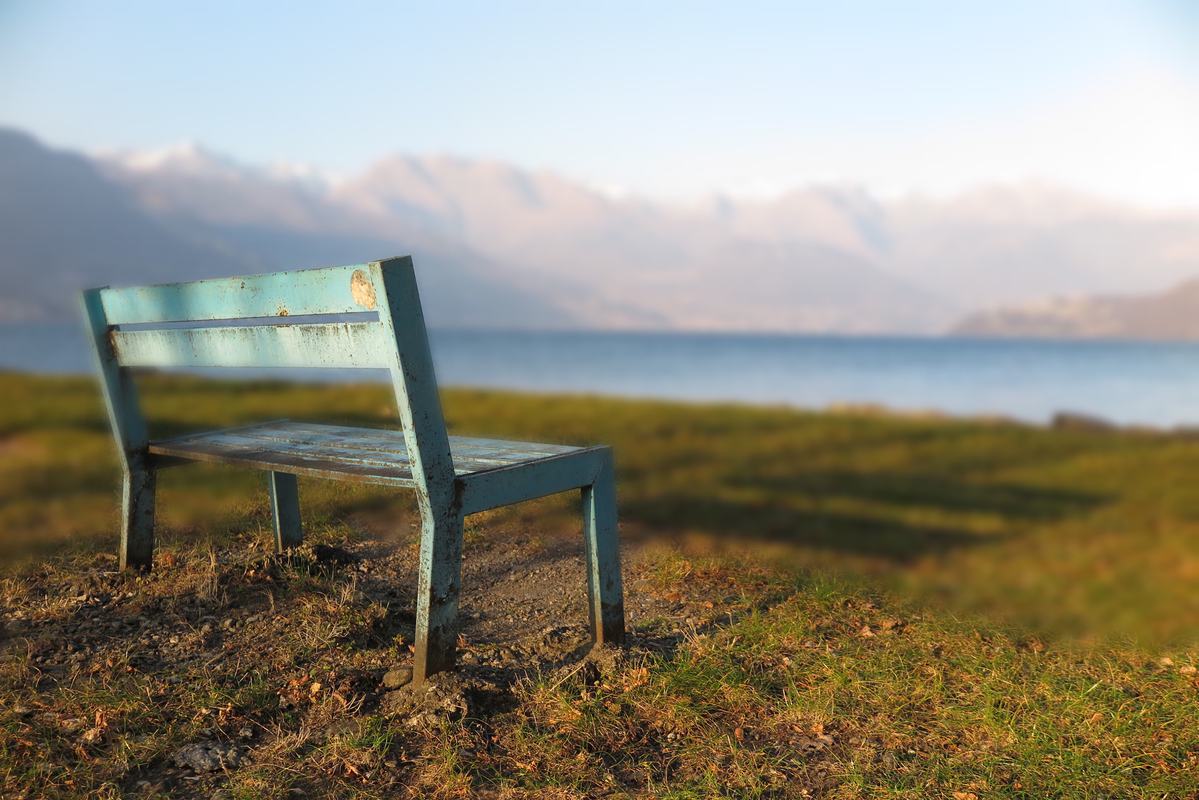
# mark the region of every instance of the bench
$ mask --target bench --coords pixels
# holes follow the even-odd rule
[[[620,643],[625,636],[612,454],[608,447],[578,447],[449,436],[444,422],[412,261],[406,257],[364,264],[143,287],[91,289],[83,293],[83,306],[123,474],[120,568],[150,570],[153,556],[156,471],[190,462],[222,462],[266,471],[277,553],[298,545],[302,537],[297,475],[416,489],[421,521],[413,683],[420,685],[430,674],[454,668],[464,515],[565,491],[581,489],[589,616],[593,643]],[[389,370],[399,411],[399,430],[363,429],[280,420],[165,439],[149,439],[130,370],[187,367],[375,368]]]

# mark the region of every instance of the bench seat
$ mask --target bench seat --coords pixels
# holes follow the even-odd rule
[[[201,461],[227,463],[276,472],[411,488],[416,486],[403,432],[398,430],[348,427],[287,420],[274,421],[150,441],[148,451],[152,456],[169,461]],[[518,470],[523,474],[531,467],[551,468],[564,478],[580,470],[569,469],[575,461],[586,477],[593,456],[604,447],[583,447],[457,436],[448,436],[456,476],[466,487],[466,514],[498,505],[483,496],[492,492],[470,491],[483,485],[511,484],[501,478]],[[522,500],[542,496],[543,492],[515,492]]]

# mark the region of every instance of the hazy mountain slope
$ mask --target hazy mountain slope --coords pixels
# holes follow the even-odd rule
[[[1019,308],[1002,309],[970,315],[956,326],[954,332],[967,335],[1090,338],[1118,338],[1172,340],[1199,340],[1199,277],[1159,294],[1140,296],[1118,297],[1063,298]]]
[[[591,296],[632,301],[683,328],[941,332],[964,314],[1006,303],[1024,303],[1055,294],[1147,292],[1164,289],[1199,271],[1199,212],[1148,212],[1049,187],[1026,185],[982,189],[949,199],[907,198],[883,202],[857,187],[808,187],[771,200],[740,200],[723,197],[686,209],[634,199],[613,199],[550,174],[522,172],[506,165],[457,159],[398,157],[382,161],[336,188],[338,197],[380,219],[411,219],[458,237],[538,280],[569,275],[590,285]]]
[[[416,220],[492,254],[535,281],[575,281],[592,301],[612,307],[631,303],[677,329],[801,331],[932,331],[949,322],[959,310],[927,290],[890,274],[876,262],[868,247],[858,247],[851,238],[861,235],[862,225],[822,195],[797,214],[784,208],[776,219],[760,225],[751,215],[738,215],[727,207],[673,208],[635,199],[614,199],[550,174],[523,172],[501,164],[442,158],[420,160],[406,157],[385,160],[336,188],[336,197],[379,219]],[[832,216],[852,229],[852,235],[837,237]],[[818,204],[830,210],[821,219],[803,212]],[[616,328],[622,322],[596,315],[595,324]]]
[[[109,158],[107,172],[137,194],[146,209],[183,224],[202,227],[224,242],[262,254],[287,252],[280,240],[318,242],[395,241],[434,262],[454,259],[446,243],[486,256],[488,273],[519,289],[547,297],[579,324],[589,327],[754,330],[930,331],[949,322],[959,311],[928,292],[886,274],[862,251],[826,245],[811,229],[783,239],[760,241],[700,209],[675,209],[637,200],[616,200],[550,174],[526,172],[503,164],[443,157],[386,159],[348,180],[322,182],[235,165],[198,147],[184,147],[157,153]],[[519,309],[513,316],[535,319]]]
[[[984,189],[947,200],[903,200],[890,204],[886,214],[890,250],[882,259],[894,273],[935,288],[968,309],[982,310],[1000,305],[1022,304],[1051,296],[1160,292],[1199,273],[1199,211],[1155,212],[1125,207],[1068,192],[1036,185]]]
[[[580,326],[580,318],[566,309],[553,294],[540,287],[525,288],[510,278],[512,270],[471,252],[424,237],[382,238],[366,235],[298,231],[266,225],[245,225],[193,223],[193,227],[212,241],[218,241],[252,263],[254,271],[269,271],[302,266],[359,263],[391,255],[412,255],[417,265],[424,313],[431,326],[465,328],[572,328]]]
[[[88,160],[75,155],[47,150],[25,134],[0,129],[0,320],[16,321],[78,315],[77,291],[89,285],[135,283],[243,271],[248,267],[245,258],[185,239],[162,222],[147,215],[127,193],[103,178]]]
[[[952,198],[883,200],[852,186],[807,187],[767,201],[718,197],[689,206],[613,197],[550,173],[532,172],[495,162],[445,157],[391,156],[347,178],[334,179],[300,167],[248,167],[193,145],[160,151],[108,155],[97,160],[102,176],[78,158],[43,152],[24,169],[23,180],[51,197],[28,203],[19,183],[0,184],[0,201],[9,204],[0,225],[42,232],[36,243],[0,244],[5,296],[0,318],[43,313],[52,291],[26,288],[18,273],[39,254],[76,263],[75,286],[90,268],[105,281],[141,280],[149,268],[122,244],[135,241],[164,255],[153,278],[364,260],[392,253],[413,253],[418,259],[433,322],[443,325],[721,330],[937,333],[970,314],[1001,306],[1021,307],[1048,296],[1157,292],[1199,273],[1199,212],[1151,213],[1039,186],[995,187]],[[85,173],[92,188],[81,192],[40,165],[51,154]],[[95,242],[72,251],[47,231],[46,220],[70,220],[72,207],[77,220],[64,224],[77,239],[89,230]]]
[[[396,254],[413,254],[418,257],[427,316],[432,325],[463,327],[533,327],[578,326],[578,321],[541,288],[524,288],[506,277],[507,270],[461,246],[417,234],[374,236],[360,234],[338,216],[338,209],[297,181],[248,179],[235,167],[217,164],[207,155],[192,161],[190,178],[174,163],[170,171],[157,162],[136,190],[112,179],[113,165],[107,164],[103,175],[87,159],[46,149],[26,135],[0,129],[0,323],[77,316],[76,290],[88,285],[145,283],[338,263],[353,263]]]
[[[567,272],[553,276],[530,273],[521,264],[505,263],[498,248],[475,248],[448,219],[408,205],[397,209],[374,205],[367,193],[345,194],[331,183],[293,174],[238,165],[193,145],[158,152],[111,156],[104,160],[105,173],[134,192],[146,209],[206,234],[252,256],[272,269],[298,263],[345,263],[395,252],[413,254],[418,261],[425,301],[435,310],[428,316],[437,324],[476,327],[660,327],[665,323],[656,315],[618,297],[609,302],[593,295]]]

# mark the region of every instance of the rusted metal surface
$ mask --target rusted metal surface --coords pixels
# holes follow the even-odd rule
[[[362,269],[354,269],[351,280],[351,295],[356,303],[365,309],[374,310],[377,304],[377,298],[373,284],[366,270]]]
[[[589,613],[593,640],[598,644],[618,644],[624,640],[625,625],[616,508],[614,467],[610,449],[605,449],[601,457],[600,468],[592,483],[581,489],[589,600]]]
[[[147,572],[151,569],[154,546],[154,524],[156,509],[156,472],[152,469],[135,467],[123,474],[122,507],[122,525],[119,556],[119,566],[121,570],[132,569]]]
[[[282,553],[301,544],[302,540],[302,528],[297,481],[295,474],[272,471],[268,473],[268,487],[272,513],[276,553]]]
[[[125,479],[121,565],[149,569],[152,557],[156,469],[194,461],[216,461],[267,470],[277,550],[300,544],[302,531],[296,475],[367,482],[416,489],[422,522],[413,682],[455,665],[463,515],[571,489],[582,491],[589,602],[593,636],[599,644],[623,639],[624,621],[611,450],[604,447],[580,447],[447,436],[411,258],[400,258],[368,264],[157,286],[92,290],[84,293],[84,307]],[[363,429],[281,420],[149,442],[127,367],[272,367],[381,367],[390,371],[400,416],[400,430]],[[262,318],[353,314],[355,321],[260,324]],[[147,324],[239,320],[237,326],[149,328]],[[137,330],[118,329],[118,325],[139,325]]]

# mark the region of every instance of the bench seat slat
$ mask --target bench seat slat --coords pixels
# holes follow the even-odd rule
[[[235,429],[225,432],[287,442],[303,441],[316,442],[327,442],[336,446],[357,450],[389,452],[406,447],[402,431],[393,429],[354,428],[317,423],[296,422],[284,420],[253,426],[248,430]],[[494,458],[507,462],[527,460],[531,457],[556,455],[573,451],[580,448],[565,445],[533,443],[455,436],[453,450],[456,462],[459,457],[482,458]]]
[[[367,265],[343,266],[137,287],[101,289],[100,296],[107,323],[111,325],[331,314],[366,312],[374,309],[372,294],[354,291],[354,272],[362,272],[365,279]]]
[[[227,434],[220,436],[205,437],[204,445],[209,448],[218,448],[227,453],[255,453],[265,451],[282,450],[299,457],[360,465],[367,468],[374,467],[390,468],[395,466],[397,453],[403,453],[405,465],[408,461],[402,440],[397,448],[390,441],[385,446],[369,449],[347,447],[328,441],[265,439],[243,434]],[[464,452],[455,453],[455,473],[459,475],[502,466],[510,466],[514,461],[510,458],[496,458],[493,453]],[[527,458],[542,458],[553,454],[531,452]]]
[[[382,327],[374,322],[352,323],[330,323],[136,330],[116,330],[110,334],[118,362],[122,367],[184,367],[259,368],[282,367],[322,368],[388,368],[394,359],[394,342],[388,340]]]
[[[287,421],[275,421],[257,425],[193,434],[150,442],[149,453],[179,459],[222,462],[318,477],[328,477],[407,487],[414,486],[409,457],[402,432],[396,430],[357,428]],[[588,448],[451,436],[450,443],[456,475],[465,476],[585,452]]]

